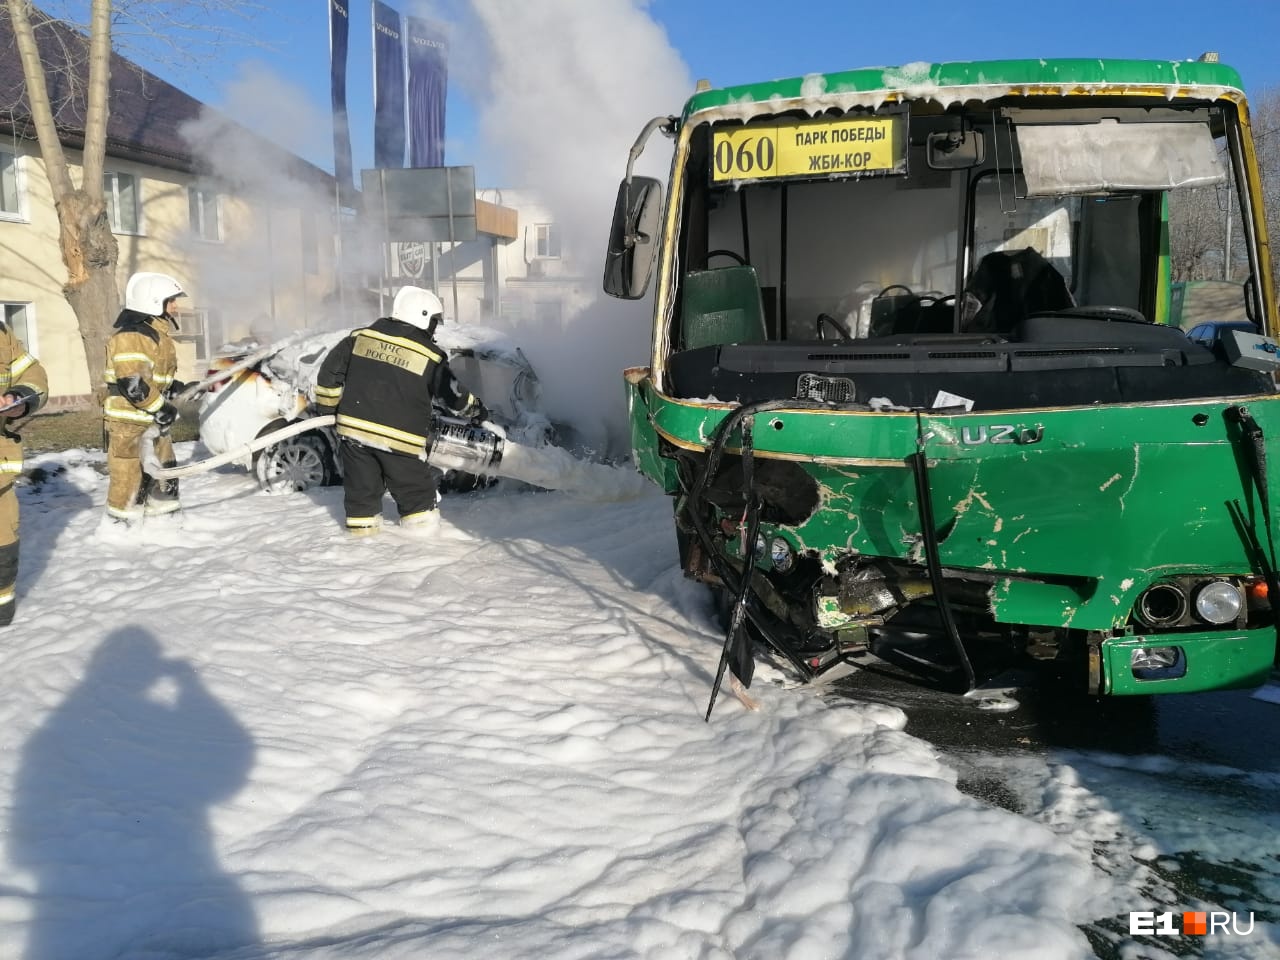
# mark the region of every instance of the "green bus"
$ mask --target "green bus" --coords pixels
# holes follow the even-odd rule
[[[1276,300],[1246,99],[1237,72],[1220,63],[1081,59],[908,64],[696,91],[677,115],[652,119],[631,151],[609,238],[603,287],[610,295],[638,300],[654,285],[651,357],[626,373],[635,464],[674,500],[673,528],[685,574],[715,588],[727,623],[721,667],[750,684],[753,642],[763,642],[807,680],[870,655],[886,657],[912,637],[936,640],[938,671],[976,690],[999,668],[1036,664],[1096,695],[1186,692],[1261,684],[1276,660],[1277,624],[1269,598],[1278,589],[1271,509],[1278,487],[1264,455],[1280,425],[1276,377]],[[1225,187],[1236,191],[1250,271],[1234,304],[1257,328],[1211,347],[1189,341],[1170,319],[1169,209],[1183,191]],[[633,173],[648,137],[659,131],[675,140],[668,183]]]

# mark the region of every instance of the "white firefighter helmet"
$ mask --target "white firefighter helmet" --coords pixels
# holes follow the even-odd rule
[[[413,286],[405,286],[395,295],[391,315],[392,319],[408,323],[423,329],[432,329],[432,318],[442,318],[443,306],[436,294],[428,290]]]
[[[125,294],[125,308],[151,316],[158,317],[164,315],[164,303],[171,298],[186,296],[180,284],[173,278],[164,274],[149,272],[140,272],[132,274],[127,283]]]

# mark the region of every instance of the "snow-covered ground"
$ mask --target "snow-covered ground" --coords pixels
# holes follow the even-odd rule
[[[432,539],[415,539],[391,527],[375,538],[351,540],[340,530],[341,489],[271,498],[245,473],[228,469],[184,482],[181,528],[156,521],[128,539],[98,530],[106,484],[92,451],[33,458],[48,476],[23,490],[23,551],[17,623],[4,633],[0,693],[0,959],[55,960],[218,958],[852,958],[1069,958],[1092,954],[1079,924],[1141,908],[1064,828],[982,804],[955,789],[956,774],[929,744],[902,733],[904,715],[894,707],[835,699],[762,668],[751,690],[763,707],[752,713],[726,692],[708,724],[702,720],[719,646],[708,598],[677,569],[668,501],[655,492],[611,504],[558,493],[496,489],[444,501],[444,524]],[[1084,837],[1102,812],[1079,795],[1080,783],[1056,783]],[[1249,942],[1256,957],[1274,941],[1266,932]]]

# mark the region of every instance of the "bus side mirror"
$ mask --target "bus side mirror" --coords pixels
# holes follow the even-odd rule
[[[646,291],[656,258],[662,195],[661,183],[653,178],[636,176],[620,184],[611,227],[602,287],[609,295],[623,299],[640,299]]]

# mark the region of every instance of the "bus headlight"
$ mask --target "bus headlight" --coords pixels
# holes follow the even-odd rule
[[[1243,601],[1240,590],[1236,584],[1228,581],[1213,581],[1201,587],[1195,595],[1194,606],[1196,614],[1207,623],[1219,625],[1237,621],[1243,606]]]

